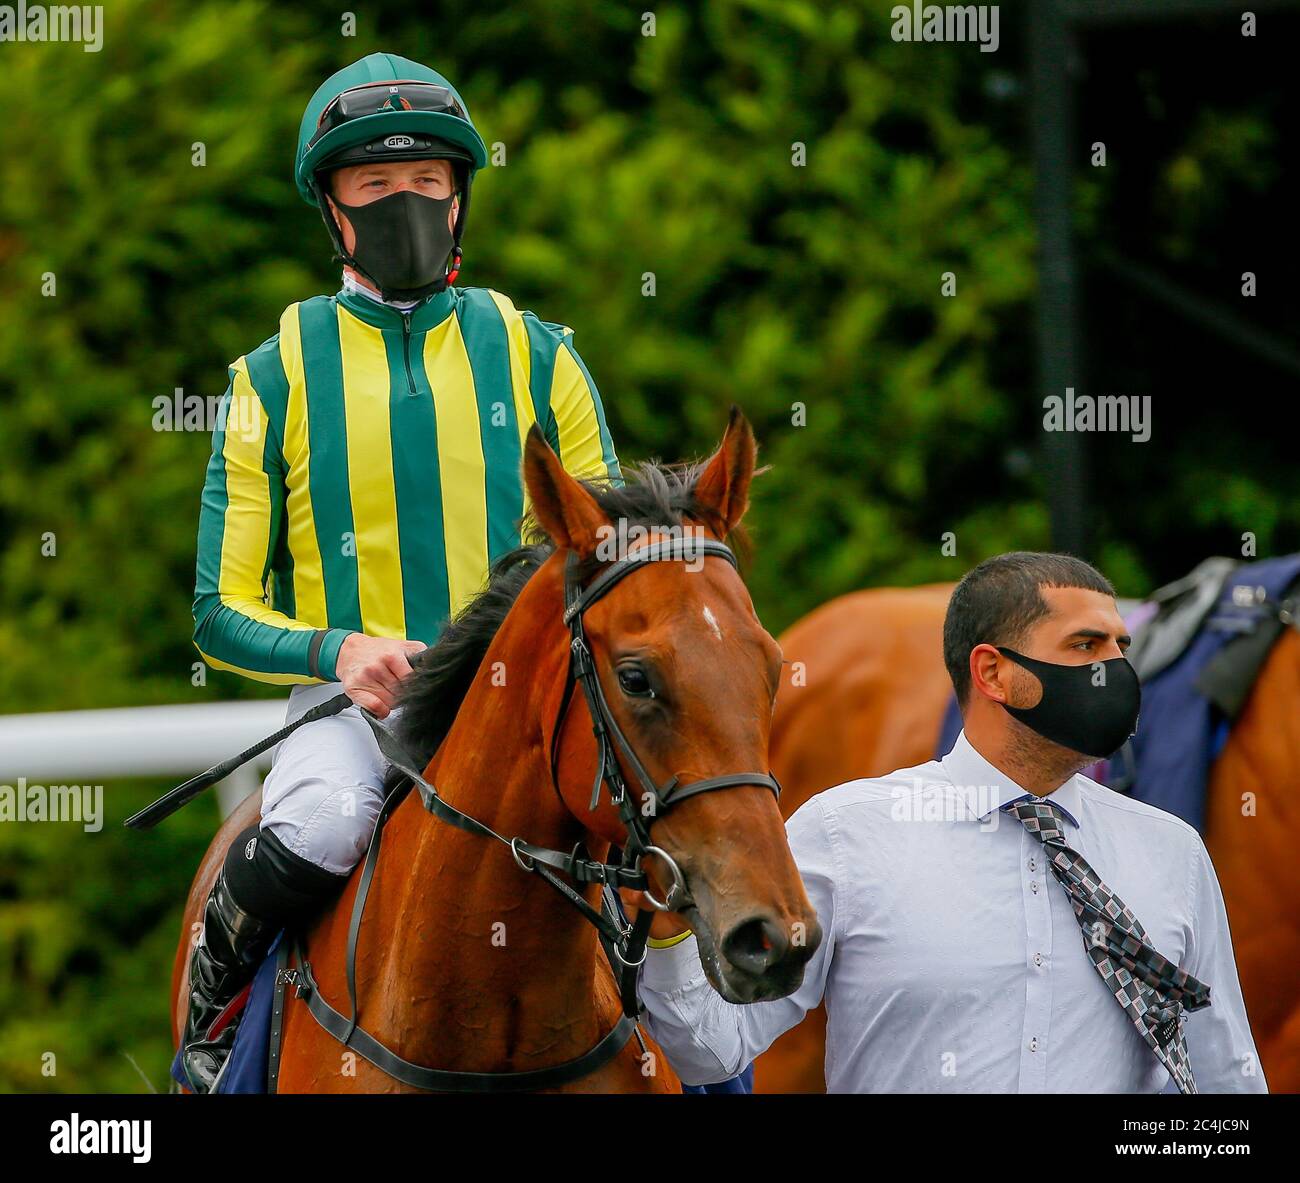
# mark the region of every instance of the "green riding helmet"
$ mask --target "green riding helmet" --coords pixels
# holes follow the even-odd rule
[[[325,175],[334,169],[374,160],[397,161],[437,158],[453,160],[460,191],[460,203],[455,227],[451,279],[460,265],[461,243],[474,173],[487,165],[487,151],[460,95],[441,74],[424,65],[397,55],[376,52],[335,73],[318,88],[307,105],[299,130],[295,172],[296,185],[304,201],[319,208],[338,253],[345,263],[356,265],[344,249],[340,231],[326,201]]]

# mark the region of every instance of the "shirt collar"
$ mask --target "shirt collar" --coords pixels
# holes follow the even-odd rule
[[[424,332],[442,323],[452,311],[456,301],[456,289],[448,287],[430,296],[424,301],[409,310],[404,310],[374,299],[370,293],[363,293],[360,288],[346,283],[335,298],[347,311],[363,322],[379,329],[399,329],[404,327],[409,319],[409,328],[415,332]]]
[[[991,763],[973,747],[963,730],[948,754],[942,758],[941,763],[956,792],[963,798],[972,816],[983,822],[995,811],[1027,798],[1049,801],[1060,809],[1068,820],[1077,830],[1081,813],[1081,791],[1078,774],[1074,775],[1046,797],[1036,797]]]
[[[342,275],[342,289],[350,294],[357,295],[367,298],[376,303],[385,305],[396,309],[400,312],[408,312],[417,306],[421,301],[415,300],[402,302],[385,300],[381,295],[357,280],[349,270],[345,269]]]

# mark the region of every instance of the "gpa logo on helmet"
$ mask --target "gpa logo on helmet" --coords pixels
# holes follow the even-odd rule
[[[255,836],[248,840],[245,849],[245,859],[252,860],[255,854],[257,842],[257,837]]]
[[[386,138],[383,142],[384,147],[390,149],[403,149],[415,146],[415,141],[412,137],[405,135],[393,135]]]

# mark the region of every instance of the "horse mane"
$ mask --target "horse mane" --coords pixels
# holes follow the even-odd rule
[[[495,636],[529,579],[555,550],[555,544],[530,514],[521,524],[522,545],[500,556],[491,566],[485,586],[445,627],[436,643],[420,655],[415,671],[403,682],[398,704],[403,708],[396,725],[397,736],[421,766],[428,762],[444,740]],[[652,528],[679,525],[685,515],[704,522],[720,534],[717,521],[696,501],[695,486],[705,464],[669,465],[651,461],[632,467],[626,484],[581,480],[611,521]],[[584,580],[602,563],[590,558],[579,571]]]

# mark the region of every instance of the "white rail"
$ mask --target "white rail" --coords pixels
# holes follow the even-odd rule
[[[133,776],[185,779],[246,748],[283,726],[286,706],[284,699],[122,708],[0,716],[0,783],[9,784],[24,776],[28,782],[60,780],[99,784],[112,777]],[[270,764],[271,752],[264,753],[216,786],[223,817],[249,793],[256,790]]]

